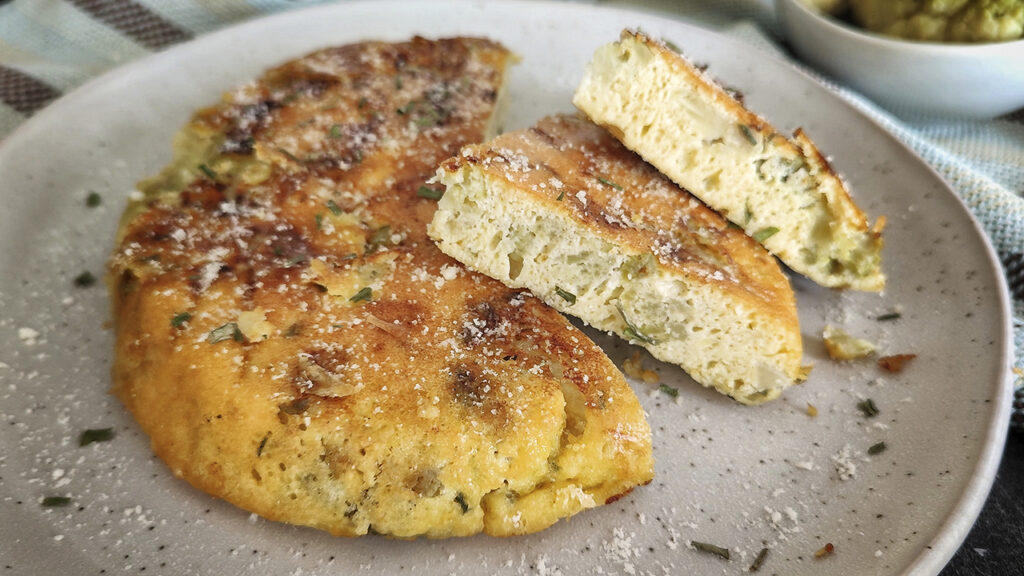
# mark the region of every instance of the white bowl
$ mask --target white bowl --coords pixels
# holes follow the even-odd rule
[[[910,41],[878,35],[856,28],[806,5],[800,0],[775,0],[777,16],[790,43],[797,54],[808,63],[894,111],[909,111],[960,117],[990,118],[1024,107],[1024,40],[979,44],[947,44]]]

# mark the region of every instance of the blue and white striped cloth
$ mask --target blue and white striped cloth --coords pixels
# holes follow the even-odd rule
[[[224,26],[274,12],[320,3],[324,0],[0,0],[0,137],[63,94],[108,69]],[[872,117],[913,148],[948,180],[985,228],[1002,261],[1013,296],[1017,379],[1012,425],[1024,431],[1024,109],[994,120],[978,121],[918,117],[882,109],[854,92],[829,84],[836,92]],[[644,6],[736,36],[780,54],[777,31],[769,0],[604,0],[601,4]]]

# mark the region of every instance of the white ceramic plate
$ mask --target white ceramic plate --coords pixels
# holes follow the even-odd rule
[[[739,573],[746,570],[763,547],[769,549],[762,571],[789,574],[934,574],[959,545],[981,507],[998,464],[1009,410],[1009,352],[1008,301],[992,251],[962,205],[933,172],[886,133],[792,68],[741,44],[681,23],[635,13],[570,4],[399,2],[356,2],[295,12],[227,29],[108,74],[56,103],[22,126],[0,145],[0,426],[0,561],[4,574],[238,574],[252,568],[263,574],[587,574]],[[349,540],[261,520],[188,487],[151,455],[146,438],[107,391],[112,343],[104,288],[75,288],[72,280],[85,269],[100,277],[125,197],[137,180],[156,171],[168,160],[172,135],[193,110],[271,65],[322,46],[364,39],[475,34],[500,39],[523,57],[511,77],[508,128],[525,127],[544,114],[570,110],[570,95],[591,52],[629,26],[672,40],[726,83],[745,92],[748,104],[787,130],[802,125],[835,160],[860,204],[873,217],[888,216],[885,264],[891,280],[885,295],[836,293],[795,278],[808,362],[817,365],[808,381],[769,405],[748,409],[697,386],[678,370],[644,357],[667,384],[681,388],[681,403],[634,382],[655,431],[656,480],[628,497],[528,537],[401,542],[375,537]],[[917,357],[901,375],[884,375],[871,360],[840,365],[826,360],[819,335],[826,320],[877,343],[882,353],[917,353]],[[81,430],[109,427],[117,431],[112,441],[77,447]],[[594,335],[618,364],[633,349],[604,335]],[[730,548],[730,561],[691,548],[691,539]],[[856,405],[870,397],[881,413],[867,420]],[[42,497],[70,496],[66,507],[42,507]],[[103,195],[101,207],[85,207],[90,190]],[[828,542],[836,551],[824,559],[813,555]],[[884,440],[888,450],[869,457],[868,448]],[[898,320],[878,321],[875,317],[898,309]]]

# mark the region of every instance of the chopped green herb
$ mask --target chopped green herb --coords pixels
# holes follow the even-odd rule
[[[368,101],[366,97],[362,97],[358,100],[357,104],[357,108],[359,109],[363,109],[366,105]]]
[[[770,226],[761,229],[755,232],[752,236],[755,241],[762,243],[769,238],[779,232],[779,229],[776,227]]]
[[[175,328],[180,328],[183,324],[191,319],[191,314],[187,312],[181,312],[172,317],[171,322],[171,326]]]
[[[864,417],[869,418],[877,416],[880,412],[873,400],[869,398],[857,404],[857,408],[863,413]]]
[[[752,145],[756,145],[757,141],[751,128],[743,123],[738,125],[740,131],[746,140]]]
[[[571,305],[575,304],[577,299],[576,295],[561,288],[556,285],[555,291],[560,297]]]
[[[401,90],[403,88],[404,84],[403,80],[400,74],[395,76],[395,87],[397,90]]]
[[[269,437],[269,433],[263,437],[257,448],[256,454],[258,458],[261,457],[263,451],[268,441]]]
[[[417,191],[417,196],[430,199],[437,200],[441,199],[444,194],[444,190],[436,190],[428,187],[422,184]]]
[[[217,176],[217,173],[205,164],[199,164],[198,168],[205,176],[211,180],[216,180]]]
[[[425,99],[409,101],[405,106],[395,109],[398,114],[404,116],[409,115],[414,123],[419,127],[423,128],[438,125],[444,123],[450,115],[450,111],[444,107],[443,102],[451,96],[448,90],[438,94],[431,94]]]
[[[869,455],[877,455],[883,453],[887,449],[887,445],[883,440],[869,447],[867,451]]]
[[[418,116],[414,119],[414,122],[418,127],[423,128],[432,126],[436,125],[440,123],[440,116],[429,114]]]
[[[80,434],[78,443],[80,447],[83,447],[96,442],[104,442],[112,440],[115,434],[113,428],[104,428],[102,429],[87,429]]]
[[[365,287],[360,289],[356,294],[349,298],[349,301],[354,303],[364,301],[370,301],[372,298],[372,287]]]
[[[661,392],[673,398],[677,398],[679,394],[679,390],[677,388],[669,386],[665,384],[660,384],[658,389]]]
[[[343,134],[342,130],[342,126],[339,124],[333,124],[329,130],[328,137],[332,139],[336,139],[341,138]]]
[[[798,172],[802,169],[806,167],[806,163],[802,158],[798,158],[798,159],[790,164],[787,172],[781,179],[783,183],[787,182],[789,178]]]
[[[644,334],[634,325],[630,321],[620,306],[617,303],[616,306],[626,326],[622,334],[629,339],[648,344],[654,344],[655,342],[652,338]]]
[[[765,560],[769,550],[768,548],[762,548],[751,565],[748,570],[750,572],[755,572],[759,571]]]
[[[755,171],[760,181],[767,181],[768,179],[767,174],[765,174],[763,167],[766,161],[763,157],[754,162],[755,167]]]
[[[89,287],[96,283],[96,278],[90,271],[85,271],[74,278],[73,282],[74,286],[82,288]]]
[[[370,245],[375,246],[385,244],[389,242],[391,235],[390,225],[385,225],[374,231],[369,238],[368,241]]]
[[[463,492],[458,492],[455,497],[454,500],[460,507],[464,514],[469,511],[469,506],[465,499]]]
[[[100,194],[94,191],[90,191],[87,196],[85,202],[87,207],[92,208],[99,206],[102,202],[102,198]]]
[[[356,258],[359,256],[355,253],[349,253],[341,257],[341,260],[351,260]]]
[[[561,190],[558,196],[557,195],[556,201],[562,201],[564,198],[565,194],[564,189],[562,192]]]
[[[691,540],[691,545],[696,549],[703,552],[711,553],[727,560],[730,560],[730,553],[729,549],[703,542]]]
[[[231,339],[240,343],[244,338],[236,323],[230,322],[213,329],[208,336],[208,342],[212,344]]]
[[[336,203],[334,200],[328,200],[326,204],[327,207],[334,216],[338,216],[342,214],[342,210]]]
[[[892,321],[901,318],[901,314],[898,312],[892,312],[880,315],[875,319],[878,321]]]
[[[300,159],[290,152],[281,147],[277,147],[277,151],[284,155],[289,159],[295,162],[299,163],[303,162]]]
[[[299,254],[291,257],[285,263],[285,267],[290,268],[297,265],[302,263],[308,260],[308,256],[304,254]]]
[[[314,215],[315,222],[315,226],[317,230],[321,230],[322,229],[323,219],[323,215],[322,213],[318,213]]]
[[[71,498],[63,496],[47,496],[42,499],[41,503],[40,503],[42,507],[50,508],[51,507],[61,507],[69,505],[71,502]]]
[[[597,177],[597,180],[604,185],[609,186],[619,191],[623,191],[623,187],[618,184],[607,179],[602,177]]]

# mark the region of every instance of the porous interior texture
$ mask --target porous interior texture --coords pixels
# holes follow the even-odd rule
[[[744,230],[795,271],[826,287],[881,291],[885,283],[881,260],[883,218],[870,228],[863,212],[854,204],[842,180],[801,130],[787,139],[762,118],[746,109],[738,100],[677,52],[641,33],[624,31],[619,42],[600,47],[594,54],[574,95],[574,104],[598,124],[606,127],[621,141],[677,183]]]
[[[153,450],[175,474],[210,494],[269,519],[310,526],[346,537],[374,533],[401,538],[523,534],[543,529],[560,519],[619,497],[653,477],[650,428],[630,386],[603,352],[560,314],[530,295],[468,270],[437,250],[425,233],[440,191],[427,183],[439,162],[484,137],[510,53],[492,41],[462,38],[397,43],[370,42],[325,49],[273,69],[196,115],[177,137],[175,158],[160,175],[142,184],[138,200],[127,209],[109,272],[116,327],[113,391],[151,438]]]
[[[461,155],[443,163],[437,177],[447,187],[428,230],[443,251],[467,265],[512,287],[527,288],[550,305],[597,328],[617,334],[648,349],[657,358],[682,366],[695,380],[745,404],[756,404],[777,397],[781,390],[802,378],[802,349],[793,291],[773,258],[762,247],[652,169],[602,129],[579,117],[558,116],[544,119],[529,130],[504,135],[484,145],[465,148]]]

